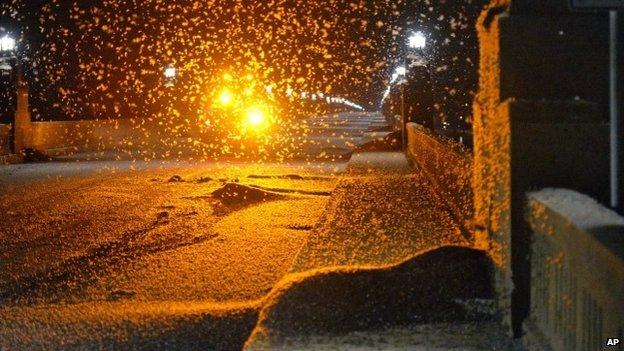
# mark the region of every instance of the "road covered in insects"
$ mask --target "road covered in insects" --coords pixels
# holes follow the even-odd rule
[[[489,300],[489,284],[482,270],[486,265],[437,198],[422,172],[411,167],[401,152],[367,152],[355,154],[350,161],[273,163],[186,161],[144,161],[55,162],[9,166],[0,169],[0,212],[3,216],[0,243],[0,346],[12,349],[127,349],[232,350],[270,345],[280,350],[283,328],[315,333],[324,320],[339,321],[344,330],[395,326],[399,313],[390,313],[384,321],[372,306],[390,306],[409,315],[409,320],[422,315],[447,316],[451,326],[440,329],[441,335],[453,335],[452,328],[472,325],[431,301],[458,296]],[[294,313],[310,306],[330,306],[329,310],[312,311],[296,318]],[[490,339],[469,333],[466,337],[478,345],[490,345]],[[403,282],[408,278],[419,282],[406,284],[419,290],[405,294]],[[477,323],[489,323],[491,317],[478,314]],[[298,341],[318,346],[319,339]],[[454,262],[447,271],[440,262]],[[399,297],[415,298],[416,305]],[[414,310],[404,306],[430,306]],[[423,342],[410,339],[410,347]],[[457,289],[470,293],[457,295]],[[476,347],[467,349],[506,349]],[[453,342],[443,347],[462,344]]]
[[[0,301],[6,305],[24,304],[77,303],[100,301],[194,301],[239,302],[261,298],[286,273],[321,213],[344,165],[339,163],[266,165],[262,164],[154,162],[136,162],[55,163],[13,166],[1,169],[0,208],[3,218],[0,236]]]

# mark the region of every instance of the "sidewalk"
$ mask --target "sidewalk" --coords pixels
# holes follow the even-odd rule
[[[511,350],[513,345],[496,322],[492,288],[489,276],[489,259],[484,252],[470,248],[461,231],[430,188],[424,174],[411,169],[402,153],[364,153],[355,155],[348,167],[347,176],[335,190],[323,217],[299,253],[288,275],[272,291],[259,314],[259,321],[246,345],[247,350]]]
[[[401,263],[421,252],[447,245],[469,245],[453,221],[429,187],[425,175],[410,168],[404,155],[399,152],[355,154],[347,170],[347,175],[334,191],[332,197],[318,226],[300,252],[290,272],[303,272],[308,270],[326,267],[357,265],[389,265]]]

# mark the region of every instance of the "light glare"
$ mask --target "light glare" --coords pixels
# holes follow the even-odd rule
[[[417,32],[415,33],[409,37],[408,42],[409,47],[413,49],[421,49],[425,48],[427,44],[427,40],[425,36],[422,32]]]
[[[247,115],[247,120],[248,124],[254,127],[258,127],[263,125],[265,122],[266,118],[264,113],[261,108],[255,107],[253,107],[248,110]]]
[[[224,90],[223,90],[219,96],[219,103],[223,106],[227,106],[231,105],[232,101],[233,101],[233,97],[230,91],[226,89]]]
[[[15,39],[12,38],[7,35],[0,39],[0,51],[5,52],[14,51],[16,47],[16,43]]]
[[[174,67],[170,67],[167,67],[164,72],[166,78],[171,79],[176,78],[177,74],[177,69]]]

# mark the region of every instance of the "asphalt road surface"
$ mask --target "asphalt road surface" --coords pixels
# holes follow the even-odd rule
[[[402,153],[356,153],[347,165],[345,157],[330,161],[294,161],[285,163],[180,161],[128,161],[56,162],[0,167],[0,349],[133,349],[228,350],[241,349],[251,335],[273,330],[274,323],[306,322],[265,318],[283,303],[274,296],[288,286],[324,278],[307,272],[321,270],[363,285],[346,293],[349,301],[367,301],[372,295],[397,301],[392,294],[401,293],[399,283],[389,287],[368,282],[372,273],[382,282],[402,271],[404,262],[419,267],[418,253],[449,245],[469,248],[454,222],[441,207],[422,174],[410,168]],[[307,153],[314,156],[326,153],[350,155],[359,146],[388,134],[378,114],[350,114],[314,118],[304,122],[309,125]],[[424,330],[414,337],[403,337],[412,331],[380,332],[344,339],[295,339],[291,343],[311,350],[365,343],[372,348],[379,346],[366,338],[387,338],[393,346],[407,350],[465,330],[466,337],[437,345],[442,349],[471,344],[467,349],[507,349],[490,347],[502,341],[498,330],[483,336],[477,331],[489,323],[473,325],[455,324]],[[337,293],[351,284],[325,289],[324,284],[312,284],[318,291],[303,295],[300,306],[325,304],[327,291]],[[327,317],[332,321],[334,311],[347,324],[349,310],[334,309]],[[417,280],[423,268],[407,269],[407,275]],[[356,324],[379,317],[375,315],[356,320]],[[370,306],[385,306],[372,298]]]

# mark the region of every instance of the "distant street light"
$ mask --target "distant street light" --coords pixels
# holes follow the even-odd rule
[[[171,65],[165,67],[164,71],[165,81],[165,87],[173,87],[177,78],[178,72],[175,66]]]
[[[13,52],[16,48],[16,40],[8,35],[7,35],[1,38],[0,39],[0,52],[6,53],[7,52]]]
[[[232,105],[234,99],[232,94],[229,89],[226,89],[222,90],[218,98],[218,103],[223,107],[228,107]]]
[[[165,69],[164,73],[166,78],[171,79],[172,79],[176,78],[177,74],[177,70],[175,67],[171,66],[170,66],[166,68]]]
[[[425,35],[421,32],[420,31],[411,35],[408,39],[408,45],[410,49],[423,49],[426,47],[427,43],[427,39]]]
[[[15,70],[18,86],[25,83],[22,76],[22,69],[21,62],[17,55],[17,44],[16,39],[8,35],[3,36],[5,37],[0,38],[0,71],[6,72],[10,72]]]
[[[390,85],[394,84],[399,78],[406,75],[407,71],[406,67],[405,66],[401,66],[396,68],[394,73],[392,75],[392,79]]]

